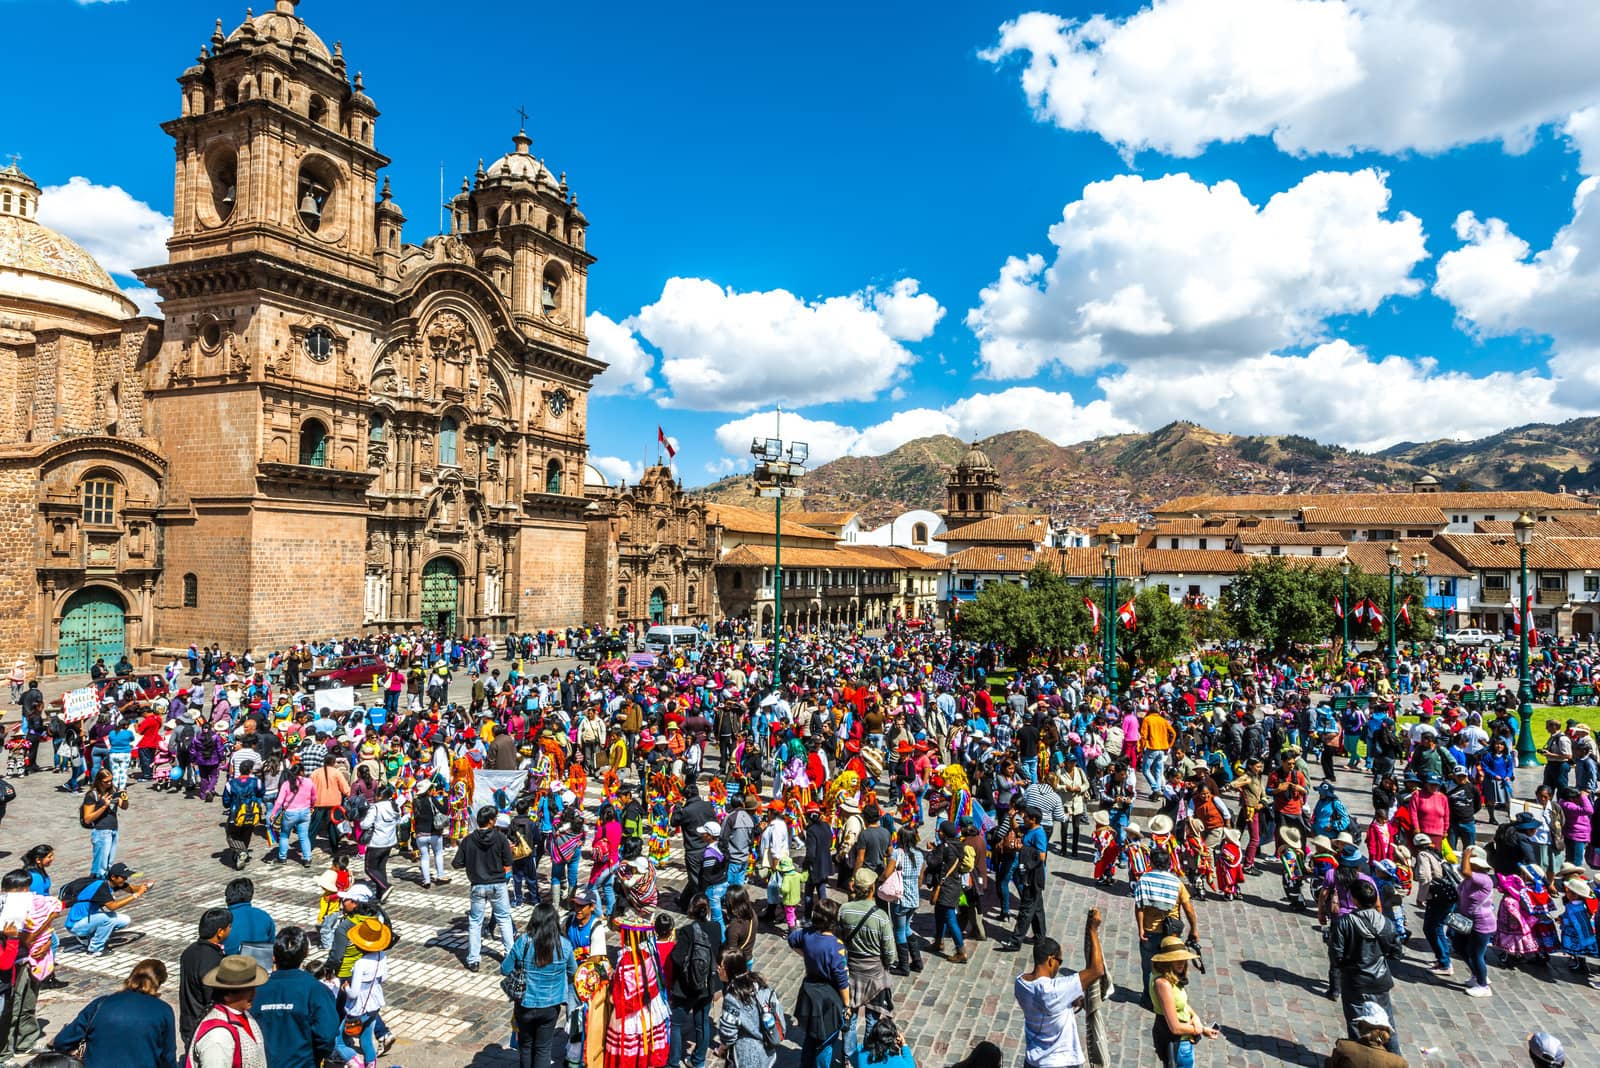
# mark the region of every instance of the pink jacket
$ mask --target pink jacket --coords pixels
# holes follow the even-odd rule
[[[1430,796],[1419,789],[1413,796],[1408,805],[1416,827],[1422,833],[1426,834],[1436,842],[1443,841],[1449,828],[1449,802],[1443,791],[1438,791]]]

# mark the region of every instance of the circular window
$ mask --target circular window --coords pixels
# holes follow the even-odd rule
[[[213,322],[205,325],[200,332],[201,346],[207,350],[214,350],[220,347],[222,340],[222,329],[220,324]]]
[[[305,336],[304,347],[307,354],[314,360],[321,362],[329,358],[333,350],[333,334],[327,327],[317,326],[310,329]]]

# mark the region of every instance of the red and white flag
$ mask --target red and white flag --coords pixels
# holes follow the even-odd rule
[[[666,435],[663,428],[658,425],[658,443],[664,448],[667,453],[669,460],[675,458],[676,451]]]
[[[1137,624],[1136,612],[1134,599],[1132,597],[1118,609],[1117,615],[1118,620],[1125,629],[1134,629]]]
[[[1378,605],[1369,598],[1366,602],[1366,613],[1369,624],[1375,629],[1381,627],[1384,622],[1384,616]]]
[[[1092,623],[1093,632],[1098,635],[1101,625],[1101,613],[1098,605],[1092,598],[1084,598],[1084,603],[1090,612]]]
[[[1402,603],[1398,611],[1398,615],[1400,620],[1408,625],[1411,625],[1411,617],[1408,609],[1409,601],[1412,599],[1408,596]]]
[[[1336,594],[1333,598],[1333,608],[1336,618],[1343,619],[1345,615],[1344,605],[1340,597]]]
[[[1355,602],[1351,609],[1351,615],[1357,622],[1361,622],[1365,620],[1367,615],[1367,602],[1364,598]]]
[[[1535,648],[1538,644],[1538,633],[1531,608],[1531,594],[1525,594],[1523,611],[1522,615],[1527,623],[1529,645]]]
[[[1509,607],[1513,633],[1520,635],[1522,623],[1522,614],[1514,604]]]

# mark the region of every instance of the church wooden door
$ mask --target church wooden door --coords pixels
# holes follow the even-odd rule
[[[125,614],[121,600],[111,591],[100,588],[91,588],[79,592],[71,598],[64,613],[59,633],[57,671],[62,674],[87,673],[97,658],[104,658],[107,668],[112,668],[123,654],[125,645]]]
[[[422,628],[444,635],[455,634],[459,614],[460,570],[453,560],[439,558],[428,562],[423,569],[421,607],[420,612]]]

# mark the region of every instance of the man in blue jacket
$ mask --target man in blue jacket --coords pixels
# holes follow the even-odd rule
[[[333,994],[301,966],[309,952],[309,941],[302,928],[291,926],[278,933],[273,948],[275,969],[264,985],[259,988],[250,1010],[261,1030],[267,1061],[273,1068],[315,1068],[334,1053],[340,1030],[340,1024]]]
[[[230,881],[225,890],[225,905],[232,914],[233,920],[223,948],[226,955],[249,954],[265,967],[272,953],[276,934],[275,922],[267,912],[252,904],[254,889],[252,879],[240,877]]]

